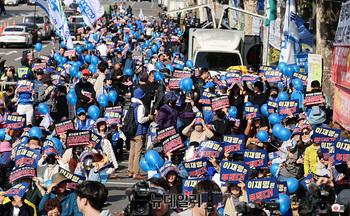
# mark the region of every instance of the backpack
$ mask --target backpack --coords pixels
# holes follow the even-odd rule
[[[134,112],[135,108],[136,110],[140,104],[132,104],[129,109],[124,119],[124,126],[122,127],[122,131],[127,137],[131,136],[135,136],[135,135],[137,131],[138,124],[136,124]]]

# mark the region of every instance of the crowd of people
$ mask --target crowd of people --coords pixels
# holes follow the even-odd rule
[[[127,177],[139,180],[147,180],[150,187],[160,189],[165,194],[200,194],[222,192],[221,199],[207,199],[201,204],[173,208],[164,203],[158,208],[154,207],[150,215],[235,215],[248,212],[248,207],[238,210],[237,205],[242,202],[253,202],[258,199],[280,201],[279,212],[285,215],[297,214],[295,207],[299,205],[299,215],[310,215],[319,211],[317,207],[318,199],[330,205],[337,203],[345,207],[345,215],[349,215],[349,178],[350,163],[334,155],[334,149],[340,148],[336,142],[348,145],[349,133],[332,120],[329,101],[319,81],[313,80],[309,90],[295,82],[292,76],[280,75],[279,80],[269,78],[264,71],[271,70],[283,72],[285,66],[238,67],[213,75],[208,68],[193,68],[193,62],[187,59],[188,35],[189,28],[201,26],[190,12],[181,25],[177,21],[166,17],[143,20],[132,14],[132,7],[127,8],[122,3],[113,5],[112,19],[101,18],[93,27],[85,26],[75,39],[75,50],[66,50],[64,42],[56,44],[51,52],[38,56],[28,53],[21,59],[21,68],[14,68],[10,59],[6,59],[7,66],[1,76],[4,93],[0,92],[0,145],[1,163],[0,186],[3,191],[0,197],[0,215],[111,215],[104,207],[108,197],[108,191],[102,182],[104,177],[117,179],[121,177],[118,168],[118,161],[128,160]],[[314,181],[323,190],[328,191],[328,196],[304,186]],[[254,214],[272,214],[272,210],[263,210],[252,210]],[[261,188],[279,191],[266,194]],[[318,97],[316,103],[310,103],[311,96]],[[295,66],[294,73],[302,73],[300,67]],[[282,200],[281,194],[288,194],[288,200]],[[342,156],[349,159],[348,149]],[[332,211],[327,206],[326,213]]]

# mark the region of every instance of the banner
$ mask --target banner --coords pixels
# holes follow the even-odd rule
[[[235,183],[245,182],[245,180],[248,180],[249,165],[243,163],[228,161],[223,161],[221,162],[220,173],[220,181],[226,182]]]
[[[253,203],[256,199],[261,199],[265,201],[269,201],[280,198],[279,197],[279,193],[277,187],[277,181],[275,177],[274,177],[269,178],[257,179],[252,180],[248,180],[246,183],[246,189],[249,203]]]
[[[66,120],[64,121],[60,121],[62,122],[55,123],[55,127],[56,133],[59,137],[61,134],[65,134],[68,130],[75,130],[74,124],[73,120]]]
[[[209,177],[205,177],[203,178],[198,178],[184,179],[182,180],[182,184],[183,186],[182,191],[184,196],[188,196],[192,195],[193,189],[195,186],[199,181],[209,179]]]
[[[218,159],[219,158],[220,160],[224,152],[224,144],[219,142],[214,141],[204,140],[205,141],[201,141],[199,145],[197,157],[202,158],[204,157],[209,158],[213,157]]]
[[[100,145],[103,138],[101,138],[103,137],[93,132],[91,134],[91,142],[92,144],[94,149],[98,149]]]
[[[338,141],[336,142],[335,143],[335,164],[333,165],[337,165],[343,163],[348,163],[346,162],[350,161],[349,157],[350,155],[350,142]]]
[[[298,79],[302,80],[304,88],[305,86],[306,88],[308,81],[308,75],[300,72],[294,72],[292,77],[293,81],[295,78],[300,78]]]
[[[31,178],[35,176],[36,176],[36,171],[34,167],[33,167],[23,166],[25,167],[20,167],[16,169],[11,171],[9,175],[9,183],[11,183],[15,181],[24,177],[28,177]]]
[[[245,74],[244,76],[243,74],[242,81],[252,82],[254,83],[256,82],[261,78],[257,75],[249,74]]]
[[[175,171],[173,172],[179,173],[179,171],[175,164],[174,165],[171,161],[171,163],[167,163],[162,166],[163,167],[158,168],[159,170],[160,176],[162,177],[166,177],[166,175],[171,171]]]
[[[267,151],[268,150],[245,150],[243,156],[243,157],[245,164],[249,165],[250,168],[263,169],[268,168]]]
[[[66,146],[69,147],[77,146],[82,145],[87,145],[90,143],[91,137],[91,131],[89,130],[68,130],[67,133],[67,141]]]
[[[150,127],[149,130],[150,130],[150,134],[151,142],[153,143],[154,140],[157,136],[157,130],[160,128],[158,127]]]
[[[326,128],[322,127],[315,126],[313,129],[313,142],[317,144],[322,141],[322,142],[326,142],[330,141],[339,140],[340,138],[341,130],[339,129]]]
[[[162,141],[163,147],[165,154],[168,154],[166,153],[171,152],[181,148],[184,147],[184,143],[183,143],[180,135],[179,134],[175,134],[166,139]]]
[[[122,116],[123,118],[122,111],[123,113],[122,108],[121,106],[117,106],[113,107],[107,107],[105,112],[104,115],[104,116],[109,124],[112,125],[122,125]]]
[[[206,175],[207,168],[208,162],[206,158],[201,158],[203,159],[200,159],[188,162],[184,162],[183,164],[185,168],[189,175],[189,176],[193,177],[197,177],[202,175]]]
[[[300,183],[308,192],[308,185],[311,183],[315,183],[315,181],[312,174],[310,174],[301,181],[300,182]]]
[[[169,83],[168,85],[169,89],[180,89],[179,84],[179,82],[183,79],[179,78],[175,77],[176,78],[172,77],[170,78],[169,79]]]
[[[173,77],[182,78],[182,79],[186,78],[190,78],[192,75],[191,71],[187,71],[175,70],[173,74]]]
[[[294,115],[299,114],[299,100],[297,99],[293,100],[285,101],[279,101],[278,103],[278,107],[277,112],[282,118],[283,119],[290,115],[291,113],[294,117]]]
[[[75,50],[74,49],[72,50],[66,50],[64,53],[64,57],[68,57],[72,55],[75,55]],[[67,65],[63,65],[67,68],[68,65],[66,66]],[[70,64],[69,67],[71,66]]]
[[[274,151],[276,152],[272,152],[268,153],[269,162],[270,161],[271,161],[278,158],[279,156],[279,151]]]
[[[58,152],[55,145],[53,141],[49,140],[47,140],[43,142],[43,151],[42,149],[43,154],[50,155],[54,154],[52,155],[56,156],[58,155]]]
[[[218,94],[210,92],[204,91],[203,91],[201,95],[200,101],[201,99],[201,104],[204,105],[211,106],[211,102],[210,98],[218,96]]]
[[[46,63],[34,63],[33,66],[33,70],[37,71],[39,69],[45,69],[46,67]]]
[[[334,156],[335,150],[335,141],[321,141],[317,144],[319,144],[323,155],[324,160],[328,161],[332,153]]]
[[[279,193],[281,194],[285,194],[289,196],[288,188],[287,184],[288,183],[284,181],[282,182],[277,182],[277,188]]]
[[[6,123],[6,127],[9,129],[16,130],[20,130],[24,128],[26,128],[26,115],[7,115]]]
[[[257,105],[250,105],[252,106],[247,106],[245,107],[246,117],[247,120],[252,119],[252,120],[256,119],[260,119],[260,115],[259,106]]]
[[[71,180],[71,182],[69,183],[67,183],[67,188],[72,189],[70,190],[75,190],[77,185],[82,183],[82,182],[86,180],[86,177],[81,176],[70,172],[60,167],[59,168],[58,172],[62,173],[66,178]]]
[[[268,100],[267,103],[268,113],[270,114],[275,113],[277,112],[278,104],[277,102],[271,101]]]
[[[229,100],[229,99],[228,95],[222,95],[220,96],[219,96],[211,98],[212,110],[215,111],[219,110],[225,107],[230,107]]]
[[[80,11],[83,17],[85,23],[93,29],[93,23],[95,23],[98,19],[104,15],[105,11],[104,7],[103,7],[99,1],[95,0],[77,0],[76,2],[79,6]],[[73,1],[71,0],[66,0],[64,1],[65,5],[70,6]]]
[[[305,98],[303,99],[307,102],[303,105],[307,106],[311,105],[324,104],[320,101],[323,99],[324,99],[323,94],[322,92],[306,92],[305,94]]]
[[[166,128],[160,129],[158,129],[157,132],[158,137],[159,141],[161,141],[173,135],[177,134],[176,128],[173,126],[171,126]]]
[[[57,73],[52,75],[51,74],[52,83],[56,86],[62,85],[61,84],[61,73]]]
[[[18,196],[22,198],[24,195],[29,185],[29,183],[24,183],[26,182],[22,183],[16,185],[9,189],[10,190],[5,191],[3,195],[6,196],[11,197]]]
[[[174,58],[173,63],[174,68],[176,65],[176,64],[180,64],[183,68],[185,66],[185,62],[183,60]]]
[[[269,70],[265,71],[259,72],[259,76],[260,74],[265,76],[267,80],[270,84],[281,82],[282,82],[282,78],[283,74],[282,70]]]
[[[335,84],[334,98],[333,115],[333,121],[339,123],[341,126],[347,130],[350,130],[350,108],[349,110],[350,104],[350,90]]]
[[[223,137],[224,147],[224,151],[228,151],[231,153],[242,153],[245,149],[244,144],[245,146],[245,142],[244,135],[224,135]]]
[[[26,166],[32,167],[36,168],[37,166],[40,154],[40,150],[35,150],[28,148],[30,147],[23,146],[19,148],[18,148],[15,154],[15,164],[16,168],[20,167],[23,163]]]
[[[19,80],[17,83],[16,90],[17,88],[18,93],[23,93],[32,94],[34,87],[34,82],[29,80]]]
[[[269,26],[271,21],[276,20],[277,16],[277,9],[276,4],[277,6],[276,0],[266,0],[266,4],[265,21],[265,26]]]
[[[226,80],[226,81],[228,84],[232,84],[234,82],[238,79],[240,81],[242,77],[241,74],[241,73],[232,72],[228,72],[228,74],[227,72],[225,76]]]

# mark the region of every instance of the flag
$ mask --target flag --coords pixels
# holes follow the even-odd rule
[[[297,17],[295,4],[295,0],[288,0],[286,6],[286,11],[284,21],[284,25],[282,37],[282,41],[280,55],[280,62],[284,62],[288,64],[296,64],[297,55],[300,51],[299,35],[298,31],[297,22]]]
[[[270,22],[274,20],[276,20],[277,16],[276,0],[266,0],[267,5],[266,6],[266,12],[265,16],[266,16],[265,22],[265,26],[269,26]]]
[[[48,16],[49,16],[49,9],[48,5],[47,0],[35,0],[35,3],[39,6],[45,11]]]
[[[41,122],[40,125],[41,126],[45,127],[46,131],[47,130],[53,121],[50,115],[47,113]]]
[[[73,49],[73,44],[68,26],[64,12],[63,8],[62,7],[61,0],[48,0],[47,2],[49,11],[48,15],[49,15],[50,20],[54,27],[55,33],[64,40],[65,46],[69,49]]]
[[[105,11],[104,7],[101,4],[98,0],[77,0],[76,3],[78,4],[85,23],[92,28],[93,28],[93,23],[95,23],[98,19],[104,15]]]
[[[143,13],[142,8],[140,8],[139,17],[142,22],[144,20],[144,16]]]

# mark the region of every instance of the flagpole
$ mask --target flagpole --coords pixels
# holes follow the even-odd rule
[[[268,30],[267,43],[266,58],[266,65],[270,65],[268,63],[269,55],[268,57],[269,53],[269,42],[270,28],[270,24],[269,22]]]

